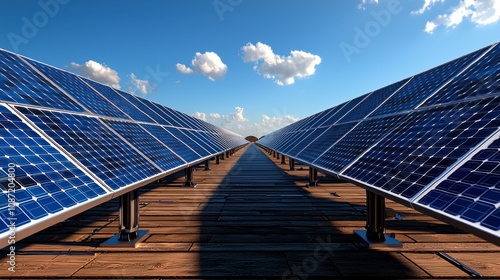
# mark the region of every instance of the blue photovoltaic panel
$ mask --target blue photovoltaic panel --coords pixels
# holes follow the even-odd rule
[[[223,150],[209,142],[205,135],[201,135],[199,132],[185,129],[180,129],[181,132],[185,134],[199,145],[201,146],[211,154],[216,154],[222,152]]]
[[[417,203],[430,208],[436,211],[445,213],[457,219],[463,220],[476,224],[475,227],[483,227],[495,231],[500,230],[500,212],[499,208],[500,196],[500,132],[496,132],[495,140],[484,149],[479,149],[470,159],[459,165],[459,167],[449,174],[439,183],[418,200]]]
[[[163,144],[154,138],[148,133],[137,123],[118,121],[104,120],[104,122],[117,132],[137,149],[144,154],[165,171],[174,169],[185,164],[183,160],[177,156]]]
[[[321,126],[330,126],[337,123],[341,118],[349,112],[360,103],[362,98],[358,98],[348,101],[341,105],[336,107],[340,107],[339,110],[332,110],[336,114],[330,114],[331,117],[324,122]]]
[[[81,104],[95,114],[119,118],[128,118],[125,114],[98,93],[83,82],[80,78],[73,74],[29,59],[25,59],[48,78],[55,83],[67,93],[77,100]]]
[[[196,143],[183,134],[176,128],[170,128],[172,127],[164,128],[159,126],[153,125],[143,125],[144,129],[145,128],[158,139],[162,141],[166,145],[187,162],[190,163],[198,160],[204,157],[210,154]]]
[[[330,148],[325,147],[326,152],[318,157],[313,163],[318,166],[334,172],[338,174],[339,173],[365,151],[395,127],[397,127],[404,117],[404,116],[399,115],[382,118],[372,119],[363,121]]]
[[[324,133],[314,140],[304,149],[296,156],[304,162],[312,163],[326,150],[345,135],[349,131],[356,125],[355,121],[350,123],[342,124],[335,125],[328,128]]]
[[[406,198],[411,198],[442,173],[451,165],[495,131],[500,125],[500,97],[487,98],[489,99],[478,100],[438,107],[412,113],[396,128],[380,142],[341,174]]]
[[[388,99],[383,105],[370,115],[370,117],[400,112],[413,109],[419,105],[423,101],[434,93],[442,86],[480,56],[486,49],[482,49],[473,53],[442,65],[412,77],[410,81],[399,91]]]
[[[144,99],[129,93],[121,91],[122,90],[116,90],[119,94],[140,110],[142,112],[150,118],[153,119],[156,123],[164,125],[170,125],[170,123],[164,119],[149,107],[144,104],[148,101]]]
[[[292,157],[296,157],[300,151],[301,151],[307,146],[311,144],[311,142],[323,133],[329,128],[327,127],[321,127],[315,129],[309,130],[312,132],[307,135],[307,136],[302,138],[301,141],[287,151],[287,154]]]
[[[96,183],[63,155],[4,106],[0,105],[0,184],[2,192],[0,194],[0,233],[8,230],[9,218],[16,218],[15,223],[16,227],[26,224],[32,220],[36,220],[86,201],[106,193],[104,189]],[[8,208],[8,199],[9,193],[14,195],[20,206],[13,209]],[[9,166],[13,169],[13,181],[9,181]],[[15,192],[9,192],[9,182],[15,185]],[[52,201],[51,206],[43,202],[48,200]],[[12,216],[10,211],[14,211]]]
[[[427,106],[435,104],[451,102],[479,96],[496,94],[500,94],[500,45],[497,44],[477,62],[455,78],[435,95],[428,99],[423,106]]]
[[[379,106],[390,96],[403,86],[409,79],[405,79],[398,82],[378,90],[373,92],[365,99],[356,106],[355,110],[352,110],[343,117],[337,121],[340,123],[359,120],[369,116],[370,113]]]
[[[106,97],[109,101],[115,105],[123,111],[134,120],[140,122],[145,122],[154,123],[154,120],[153,120],[133,105],[126,99],[122,95],[118,94],[115,90],[110,87],[103,85],[88,79],[82,78],[83,80],[96,90]]]
[[[96,118],[57,112],[44,111],[19,107],[18,109],[59,145],[110,187],[115,190],[135,183],[161,173],[161,170],[158,169],[106,127]]]
[[[175,123],[171,123],[170,120],[172,120],[172,116],[168,113],[163,110],[160,110],[155,104],[155,103],[149,100],[142,98],[137,97],[143,104],[156,113],[156,115],[160,116],[160,119],[156,118],[154,118],[158,123],[177,127],[184,127],[181,123],[177,122]]]
[[[0,50],[0,100],[2,101],[41,106],[51,108],[68,110],[72,111],[83,112],[83,108],[49,82],[18,57],[6,51]]]

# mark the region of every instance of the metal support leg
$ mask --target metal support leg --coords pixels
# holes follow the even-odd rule
[[[217,155],[215,156],[216,160],[216,165],[219,165],[220,164],[220,160],[219,155]]]
[[[355,233],[361,237],[367,242],[369,246],[373,247],[377,246],[382,247],[402,247],[402,244],[391,236],[384,234],[385,228],[385,198],[382,196],[374,193],[367,190],[366,193],[367,221],[366,226],[366,230],[355,230]]]
[[[193,181],[193,167],[190,166],[185,169],[185,181],[183,185],[183,186],[194,187],[192,188],[196,187],[196,185]]]
[[[366,233],[368,239],[372,241],[385,241],[384,231],[385,229],[385,198],[372,192],[367,191],[366,198],[367,216]]]
[[[307,185],[308,187],[315,186],[319,186],[318,182],[317,181],[317,169],[310,167],[309,168],[309,184]]]
[[[276,153],[277,152],[273,151],[273,157],[276,158]]]
[[[210,171],[211,170],[210,167],[210,159],[207,159],[205,162],[205,166],[204,170],[206,171]]]
[[[278,152],[276,158],[279,159],[280,159],[280,154]]]
[[[285,160],[286,158],[283,154],[282,157],[281,164],[286,164]]]
[[[225,153],[221,153],[223,154],[220,154],[220,159],[223,160],[226,158],[224,157]]]
[[[129,241],[138,237],[139,221],[139,197],[137,189],[130,192],[126,193],[119,197],[119,218],[120,222],[119,227],[119,241]]]
[[[289,158],[289,163],[290,171],[294,171],[295,169],[295,160],[291,158]]]
[[[126,193],[119,197],[119,221],[118,234],[109,239],[100,245],[104,247],[134,247],[147,237],[148,231],[146,230],[139,230],[139,197],[137,189],[130,192]]]
[[[230,156],[230,155],[229,151],[226,151],[226,158],[229,158]]]

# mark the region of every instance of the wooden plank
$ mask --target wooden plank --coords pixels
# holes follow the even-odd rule
[[[402,254],[434,278],[451,277],[468,277],[469,275],[447,261],[433,253],[404,253]]]

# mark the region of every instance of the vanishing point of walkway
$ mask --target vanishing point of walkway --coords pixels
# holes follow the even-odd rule
[[[295,171],[287,171],[288,166],[251,144],[217,166],[212,162],[211,171],[204,171],[201,165],[195,173],[196,188],[182,187],[182,173],[169,176],[166,181],[141,188],[141,208],[140,227],[150,231],[149,237],[136,248],[112,248],[99,245],[117,232],[118,204],[116,200],[110,201],[25,239],[18,244],[15,274],[8,271],[6,251],[0,265],[0,278],[132,278],[159,279],[178,278],[201,279],[337,279],[363,276],[367,278],[468,278],[472,276],[440,256],[440,252],[444,252],[486,277],[500,277],[500,248],[437,220],[387,200],[390,216],[387,220],[387,232],[395,234],[397,239],[403,243],[403,248],[383,249],[370,249],[352,231],[365,228],[365,191],[359,187],[327,177],[320,177],[321,187],[306,188],[308,170],[306,166]]]

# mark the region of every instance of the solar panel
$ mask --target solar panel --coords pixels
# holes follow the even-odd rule
[[[400,90],[392,96],[387,99],[382,106],[369,116],[377,116],[399,112],[412,109],[419,105],[422,101],[436,92],[441,87],[447,83],[451,79],[469,65],[482,54],[486,51],[487,47],[471,54],[462,57],[412,77],[410,81]]]
[[[15,55],[5,51],[0,51],[0,101],[27,104],[71,111],[83,112],[85,110],[72,99],[57,88],[38,73],[27,64]]]
[[[500,244],[500,209],[500,142],[499,138],[500,116],[500,45],[495,44],[435,68],[337,106],[308,118],[299,125],[292,125],[265,136],[257,142],[280,153],[286,152],[292,158],[356,184],[374,193],[385,196],[467,229],[495,243]],[[317,125],[303,125],[317,122],[319,116],[323,119],[327,114],[330,118],[316,129],[306,129]]]
[[[0,185],[2,189],[0,196],[0,234],[9,230],[10,221],[15,221],[16,231],[22,231],[24,225],[56,213],[76,207],[80,204],[90,201],[101,195],[105,195],[108,191],[98,184],[64,155],[11,111],[0,104],[0,150],[3,155],[0,159]],[[18,207],[8,201],[12,194],[15,198],[15,202],[19,203]]]
[[[69,94],[82,105],[93,113],[105,116],[120,118],[129,118],[114,105],[93,89],[86,84],[77,76],[68,72],[54,68],[42,63],[29,59],[25,59],[31,64],[66,93]]]

